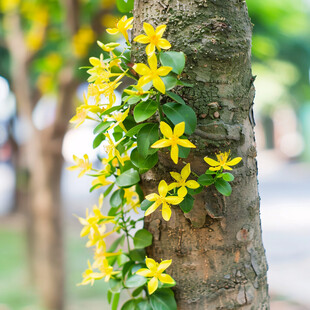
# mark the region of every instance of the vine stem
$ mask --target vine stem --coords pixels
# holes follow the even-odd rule
[[[160,118],[161,121],[163,121],[164,115],[162,107],[160,104],[160,95],[158,92],[156,95],[156,99],[158,107]]]
[[[128,250],[129,253],[131,249],[130,248],[129,235],[130,237],[125,220],[124,214],[123,207],[124,206],[122,202],[121,207],[121,217],[123,224],[123,229],[126,235],[127,244]]]

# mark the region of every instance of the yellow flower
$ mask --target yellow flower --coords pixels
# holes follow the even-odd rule
[[[165,92],[165,87],[164,83],[160,77],[161,76],[166,76],[172,69],[172,67],[164,66],[157,68],[157,58],[155,54],[151,55],[153,56],[148,57],[148,62],[150,67],[144,64],[140,63],[134,65],[133,68],[139,75],[142,75],[138,82],[138,87],[141,87],[146,84],[152,81],[154,87],[159,91],[164,94]]]
[[[160,122],[160,130],[162,133],[166,138],[159,140],[150,146],[153,148],[162,148],[166,147],[171,146],[171,158],[176,165],[178,162],[178,145],[189,148],[196,148],[196,146],[187,139],[180,139],[180,137],[184,134],[185,128],[185,122],[178,123],[175,127],[173,131],[173,133],[171,128],[168,124],[164,122]]]
[[[129,43],[127,30],[132,29],[133,26],[131,24],[133,20],[133,17],[127,19],[127,17],[125,14],[117,23],[115,28],[109,28],[105,30],[110,34],[113,35],[120,33],[122,33],[128,43]]]
[[[237,157],[231,160],[229,157],[230,153],[230,151],[228,152],[221,153],[216,155],[218,161],[216,161],[210,158],[206,157],[204,158],[205,162],[211,166],[213,167],[208,168],[212,171],[217,171],[222,169],[225,170],[232,170],[231,166],[237,165],[242,159],[241,157]]]
[[[150,215],[152,213],[161,205],[162,205],[162,215],[165,221],[169,221],[171,216],[171,213],[170,204],[175,205],[177,205],[183,201],[183,197],[174,196],[170,196],[166,197],[168,192],[168,187],[167,183],[163,180],[159,182],[158,191],[159,195],[155,193],[150,194],[145,197],[148,200],[152,202],[156,202],[146,210],[145,215],[146,216]]]
[[[73,159],[77,165],[69,167],[67,169],[72,171],[73,170],[80,169],[81,171],[78,176],[79,177],[83,176],[84,174],[92,169],[92,163],[89,163],[89,159],[87,154],[83,155],[84,159],[80,158],[76,157],[78,156],[73,155]]]
[[[156,30],[148,23],[144,23],[143,26],[144,31],[147,35],[140,35],[134,38],[134,41],[144,44],[148,44],[146,48],[146,53],[149,57],[150,56],[155,52],[155,48],[156,46],[159,51],[161,51],[161,49],[168,49],[172,46],[171,45],[166,39],[162,39],[162,36],[166,28],[166,25],[161,25],[156,28]]]
[[[104,239],[113,233],[117,231],[115,230],[110,231],[106,233],[105,234],[106,229],[106,225],[104,224],[100,224],[102,225],[97,227],[99,228],[95,230],[91,230],[89,236],[88,234],[89,240],[86,244],[86,247],[90,247],[96,245],[99,247],[105,247],[105,241]]]
[[[142,96],[142,95],[151,93],[151,91],[147,91],[143,90],[143,88],[137,85],[134,85],[133,87],[134,89],[131,90],[127,89],[126,89],[123,91],[131,96]],[[134,90],[135,88],[136,90]]]
[[[112,276],[113,279],[113,275],[115,275],[119,273],[121,271],[113,271],[113,266],[110,266],[107,259],[103,260],[101,265],[98,266],[98,269],[104,274],[105,278],[105,282],[108,282]]]
[[[71,118],[69,122],[75,124],[75,129],[79,127],[82,123],[83,124],[86,119],[92,119],[92,118],[88,116],[88,112],[96,113],[101,111],[101,110],[98,106],[94,105],[89,105],[88,103],[85,95],[83,95],[84,99],[84,104],[77,107],[76,110],[76,115]]]
[[[89,268],[85,270],[85,271],[82,276],[83,276],[83,280],[81,283],[77,284],[78,286],[82,285],[86,285],[90,283],[93,285],[95,280],[97,280],[101,279],[106,275],[102,274],[104,273],[94,272],[91,265],[89,261],[88,262],[88,266]]]
[[[151,277],[150,281],[148,283],[148,288],[149,294],[153,294],[156,290],[158,287],[158,280],[162,282],[162,283],[171,284],[175,284],[174,280],[171,276],[167,274],[163,274],[163,273],[171,264],[172,260],[165,260],[160,263],[155,262],[153,259],[149,258],[146,257],[146,264],[147,268],[142,268],[137,271],[136,274],[146,277]]]
[[[103,53],[102,55],[101,53],[100,58],[92,57],[89,58],[89,61],[93,67],[86,72],[91,75],[88,79],[88,82],[102,83],[103,82],[110,82],[110,78],[116,76],[121,75],[118,73],[111,73],[110,68],[109,59],[105,60],[103,58]]]
[[[119,43],[109,42],[111,43],[106,44],[106,45],[99,41],[97,41],[98,46],[104,51],[106,52],[110,52],[114,50],[114,49],[120,45]]]
[[[114,182],[107,180],[106,179],[106,174],[105,176],[104,174],[99,176],[94,180],[92,182],[92,186],[94,186],[98,184],[99,185],[97,188],[105,186],[110,184]]]
[[[112,118],[117,122],[110,126],[108,130],[109,130],[116,127],[116,126],[120,126],[124,131],[125,132],[127,132],[126,128],[124,127],[123,122],[126,118],[128,115],[130,109],[129,108],[124,112],[116,112],[111,115],[111,119]]]
[[[126,188],[124,189],[125,193],[124,192],[124,197],[126,200],[126,204],[131,207],[127,210],[129,211],[133,209],[135,212],[136,213],[138,214],[138,210],[137,209],[140,205],[139,196],[136,192],[134,188],[135,187],[130,187],[132,188]]]
[[[115,156],[124,167],[124,160],[121,156],[119,151],[116,149],[117,145],[126,137],[124,137],[115,144],[111,138],[108,132],[104,134],[108,139],[109,143],[105,148],[105,149],[108,154],[108,162],[115,158]]]
[[[178,182],[174,182],[169,185],[168,188],[169,191],[177,187],[181,187],[178,190],[178,196],[181,197],[185,197],[187,194],[187,187],[192,189],[196,189],[200,186],[199,183],[193,180],[187,180],[191,172],[190,168],[190,164],[189,163],[182,169],[181,174],[180,174],[176,172],[170,172],[170,175]]]

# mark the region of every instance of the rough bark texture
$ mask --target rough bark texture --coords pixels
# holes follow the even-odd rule
[[[197,147],[186,161],[191,163],[192,171],[200,175],[204,173],[207,167],[203,160],[203,156],[214,156],[215,152],[231,150],[232,157],[240,156],[244,159],[234,170],[235,179],[232,183],[233,193],[229,198],[220,196],[212,186],[197,196],[193,210],[186,215],[177,207],[173,207],[171,220],[165,223],[159,210],[145,219],[145,227],[155,235],[153,245],[148,250],[148,254],[156,259],[173,259],[173,264],[168,270],[177,282],[175,292],[179,310],[247,309],[256,310],[269,309],[269,301],[266,277],[267,266],[261,236],[261,230],[259,214],[259,197],[257,189],[257,179],[256,150],[253,128],[252,105],[254,97],[253,77],[251,71],[251,34],[252,26],[249,18],[245,1],[237,0],[160,0],[136,0],[134,9],[135,23],[134,35],[142,33],[143,22],[148,22],[155,26],[163,23],[168,25],[165,35],[172,45],[173,50],[184,51],[187,56],[187,62],[183,79],[194,84],[194,88],[183,88],[178,91],[185,101],[194,108],[198,118],[198,127],[191,139]],[[180,170],[185,164],[181,162],[176,168],[166,152],[160,152],[160,161],[157,167],[143,176],[143,187],[146,194],[157,191],[158,182],[162,179],[170,180],[168,172]],[[134,45],[134,55],[136,60],[140,58],[146,45]]]

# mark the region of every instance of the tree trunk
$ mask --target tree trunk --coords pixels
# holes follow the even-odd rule
[[[144,1],[136,0],[134,9],[135,23],[134,36],[142,33],[143,22],[148,22],[156,26],[160,24],[167,24],[166,37],[171,42],[173,50],[186,52],[187,58],[183,79],[195,85],[191,88],[183,88],[178,91],[188,105],[192,106],[198,116],[198,127],[191,139],[197,147],[185,161],[191,163],[191,170],[200,175],[206,172],[207,166],[203,159],[206,155],[214,158],[216,152],[231,150],[232,157],[241,156],[243,160],[234,171],[235,179],[232,183],[233,192],[230,197],[221,196],[212,185],[196,197],[193,211],[185,214],[177,207],[173,208],[171,220],[167,223],[162,219],[161,212],[157,211],[145,218],[145,226],[154,236],[153,244],[148,250],[148,255],[156,259],[172,259],[172,265],[168,270],[177,282],[175,293],[179,310],[247,309],[260,310],[269,308],[269,301],[266,276],[267,267],[264,249],[262,244],[257,183],[256,149],[253,128],[252,105],[254,97],[254,90],[250,59],[251,53],[251,25],[245,1],[237,0],[197,0],[193,1],[181,0]],[[160,152],[160,160],[158,166],[143,176],[143,187],[146,194],[157,191],[158,182],[162,179],[171,181],[168,171],[180,171],[184,165],[183,161],[176,167],[166,153]],[[144,52],[145,46],[134,44],[134,55],[137,60]]]
[[[14,92],[16,96],[18,105],[18,114],[27,120],[31,128],[31,139],[21,149],[21,155],[30,173],[30,185],[26,212],[27,220],[28,254],[30,265],[31,278],[38,289],[43,304],[50,310],[60,310],[64,308],[64,274],[62,221],[60,191],[60,180],[63,162],[61,151],[63,139],[71,113],[73,99],[78,83],[74,76],[74,59],[62,69],[59,80],[58,100],[55,123],[42,131],[37,130],[32,124],[32,110],[36,103],[33,97],[30,80],[29,63],[30,55],[25,47],[20,18],[17,11],[6,18],[10,31],[6,41],[12,58],[12,77]]]

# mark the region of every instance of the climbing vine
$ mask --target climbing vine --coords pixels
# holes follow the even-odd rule
[[[215,155],[217,160],[207,157],[203,158],[209,167],[204,174],[199,176],[191,171],[190,163],[185,162],[191,149],[196,147],[188,138],[194,133],[197,123],[195,112],[181,97],[172,91],[176,87],[192,87],[180,78],[185,65],[185,56],[183,52],[170,51],[171,45],[163,36],[167,25],[160,25],[155,29],[148,23],[143,24],[144,33],[134,38],[135,43],[146,44],[146,63],[131,64],[131,47],[127,31],[132,28],[133,19],[125,16],[120,19],[115,28],[106,29],[109,34],[122,34],[127,42],[123,49],[119,43],[98,44],[102,50],[100,58],[90,57],[88,93],[84,96],[84,104],[78,107],[75,116],[69,121],[78,127],[87,119],[95,122],[93,148],[103,147],[105,155],[102,159],[102,169],[94,169],[86,153],[83,158],[73,157],[76,164],[68,169],[80,171],[79,176],[87,174],[94,178],[90,191],[101,190],[98,203],[90,213],[87,209],[85,218],[79,217],[79,221],[83,226],[80,237],[88,237],[87,247],[94,247],[93,262],[88,261],[88,268],[83,274],[83,280],[79,285],[93,284],[95,280],[103,279],[110,283],[107,298],[113,310],[117,309],[120,295],[123,290],[129,290],[132,297],[122,305],[122,310],[135,309],[172,310],[177,308],[172,288],[177,283],[166,271],[173,261],[164,256],[162,262],[156,262],[151,258],[146,257],[145,248],[152,244],[152,234],[144,229],[137,230],[137,223],[144,220],[132,214],[140,214],[139,207],[148,216],[160,208],[164,221],[169,221],[172,213],[171,205],[179,206],[184,213],[192,211],[195,195],[212,185],[222,194],[228,197],[231,193],[230,182],[234,180],[233,174],[225,171],[242,161],[240,157],[230,159],[230,151]],[[140,175],[153,168],[158,163],[158,152],[169,150],[171,159],[176,165],[180,160],[185,165],[180,172],[171,171],[170,175],[175,181],[167,185],[166,180],[161,180],[158,185],[158,193],[152,193],[144,196],[140,183]],[[117,101],[116,88],[120,93],[121,85],[125,78],[130,79],[131,85],[122,90],[121,100]],[[108,249],[104,238],[112,234],[118,237]]]

